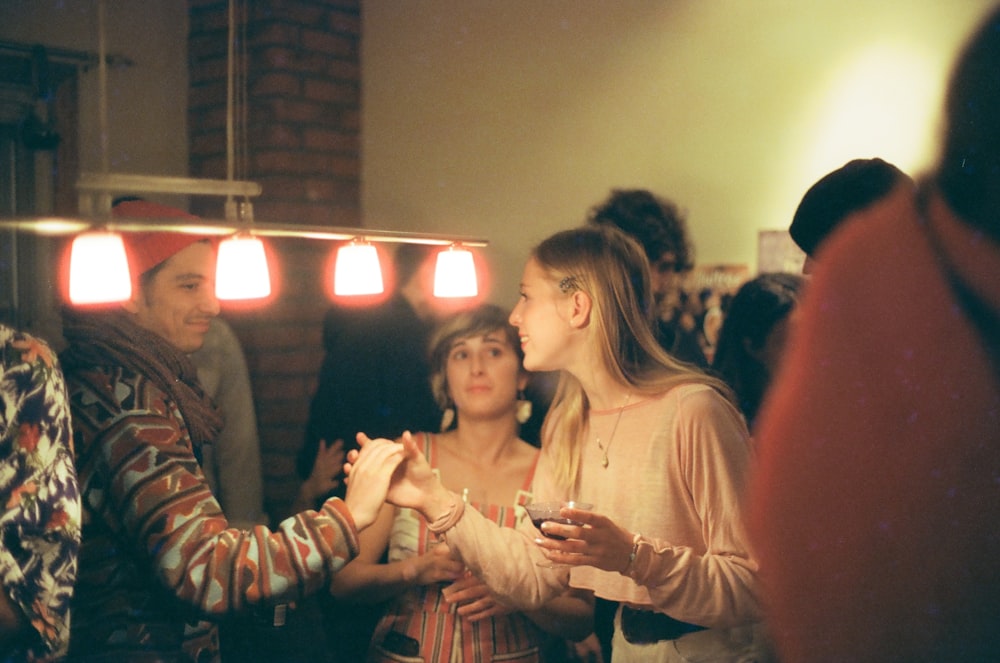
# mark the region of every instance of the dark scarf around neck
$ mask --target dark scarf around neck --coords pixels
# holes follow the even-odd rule
[[[64,334],[69,346],[59,357],[66,373],[80,368],[121,366],[145,377],[175,401],[186,424],[193,443],[199,452],[202,444],[213,442],[224,424],[221,414],[198,381],[196,369],[190,358],[161,336],[138,325],[126,311],[118,310],[86,311],[65,306],[62,313]]]

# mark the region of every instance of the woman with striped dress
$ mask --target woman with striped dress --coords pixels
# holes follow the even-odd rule
[[[332,592],[343,599],[369,602],[388,601],[372,639],[368,661],[425,661],[434,662],[543,661],[548,629],[579,639],[589,633],[592,612],[588,601],[578,598],[556,599],[571,612],[556,619],[520,612],[498,601],[427,527],[426,521],[417,512],[385,505],[376,523],[361,536],[361,555],[339,572]],[[539,450],[518,438],[518,427],[530,414],[521,394],[527,382],[515,329],[508,324],[506,312],[496,306],[486,305],[458,313],[440,324],[430,340],[431,383],[435,396],[445,413],[440,434],[424,433],[417,436],[428,459],[444,483],[463,496],[469,506],[503,527],[515,527],[525,517],[524,505],[531,501],[531,484]],[[378,563],[388,550],[387,563]]]

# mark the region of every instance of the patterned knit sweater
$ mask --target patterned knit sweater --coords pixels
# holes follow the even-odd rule
[[[76,660],[92,657],[119,660],[141,656],[173,660],[214,660],[218,658],[217,629],[201,620],[238,611],[250,605],[292,600],[327,586],[330,576],[358,553],[357,531],[346,505],[338,499],[327,500],[319,512],[307,511],[285,520],[274,533],[262,525],[246,531],[230,528],[200,469],[186,425],[175,402],[144,377],[120,368],[77,370],[67,374],[83,507],[83,537],[69,656]]]

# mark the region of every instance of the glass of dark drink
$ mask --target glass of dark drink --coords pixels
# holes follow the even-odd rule
[[[582,525],[582,523],[560,516],[560,510],[564,507],[585,510],[592,510],[592,504],[576,501],[552,501],[550,502],[539,502],[528,504],[525,508],[533,524],[545,537],[555,540],[565,540],[565,537],[550,533],[541,527],[544,522],[553,522],[572,525]],[[561,565],[546,561],[535,563],[539,566],[551,568]]]

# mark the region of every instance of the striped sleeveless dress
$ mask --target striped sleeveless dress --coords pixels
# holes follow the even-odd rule
[[[471,623],[457,615],[456,606],[445,602],[442,591],[446,583],[414,587],[389,603],[374,632],[368,658],[368,662],[439,663],[540,662],[544,633],[522,613],[513,613]],[[428,552],[438,542],[427,528],[424,519],[410,509],[400,509],[394,521],[389,544],[389,562]],[[525,479],[513,505],[481,504],[469,502],[467,507],[475,508],[491,520],[504,527],[513,527],[525,516],[524,505],[531,502],[530,489],[534,472],[534,464]],[[437,467],[437,453],[432,434],[424,432],[421,436],[424,453],[432,467]]]

